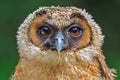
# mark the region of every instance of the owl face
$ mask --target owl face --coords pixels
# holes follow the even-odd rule
[[[87,22],[83,16],[79,13],[74,13],[74,12],[69,15],[65,13],[67,12],[62,12],[58,10],[54,10],[54,13],[49,13],[51,12],[52,12],[52,7],[50,12],[48,12],[48,10],[47,9],[41,12],[41,11],[37,13],[37,18],[34,19],[32,24],[30,25],[29,32],[29,36],[31,40],[32,43],[36,46],[42,49],[42,50],[46,50],[50,49],[51,50],[55,50],[59,52],[66,50],[64,51],[79,49],[84,47],[90,44],[91,35],[91,31],[90,27],[87,23]],[[40,15],[41,14],[43,15]],[[49,15],[50,14],[52,15]],[[54,18],[55,17],[57,18]]]
[[[39,8],[39,9],[35,11],[27,17],[23,23],[19,28],[17,37],[18,41],[18,45],[20,56],[25,56],[29,57],[36,56],[42,56],[39,54],[46,54],[53,53],[57,54],[61,53],[79,51],[83,49],[85,49],[91,46],[94,47],[101,47],[103,39],[103,35],[102,35],[100,27],[96,24],[89,14],[84,10],[79,9],[74,7],[42,7],[44,8]]]

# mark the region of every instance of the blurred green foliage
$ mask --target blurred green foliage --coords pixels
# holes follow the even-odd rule
[[[102,29],[104,36],[105,34],[105,42],[103,46],[103,50],[104,54],[106,57],[106,61],[109,67],[117,69],[117,73],[118,77],[117,76],[116,80],[120,80],[120,58],[120,50],[119,52],[120,46],[120,24],[120,0],[18,0],[20,1],[16,0],[0,0],[0,80],[8,80],[15,68],[16,63],[17,64],[19,56],[17,51],[16,38],[16,33],[17,29],[19,26],[27,16],[27,15],[35,10],[39,7],[44,6],[75,6],[83,9],[85,8],[89,13],[93,15],[96,22],[99,23],[103,30]]]

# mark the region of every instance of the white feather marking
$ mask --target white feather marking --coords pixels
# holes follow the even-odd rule
[[[82,60],[87,61],[91,61],[95,55],[99,53],[96,47],[90,46],[86,48],[85,48],[80,51],[78,55]]]

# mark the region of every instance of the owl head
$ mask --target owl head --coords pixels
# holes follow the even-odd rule
[[[59,56],[60,58],[67,55],[79,55],[81,58],[89,60],[95,55],[93,54],[98,54],[97,49],[100,48],[103,43],[103,36],[100,28],[92,18],[92,16],[90,15],[84,10],[74,7],[57,7],[51,6],[53,7],[41,7],[29,15],[20,26],[18,31],[17,38],[18,49],[19,51],[20,57],[34,58],[38,60],[42,60],[44,61],[50,57],[52,59],[58,58],[57,57]]]

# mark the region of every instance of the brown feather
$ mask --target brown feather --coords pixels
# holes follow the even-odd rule
[[[105,58],[102,53],[100,55],[99,53],[96,57],[97,62],[98,61],[101,73],[101,75],[103,79],[104,80],[114,80],[112,69],[111,71],[107,66],[105,62]]]

